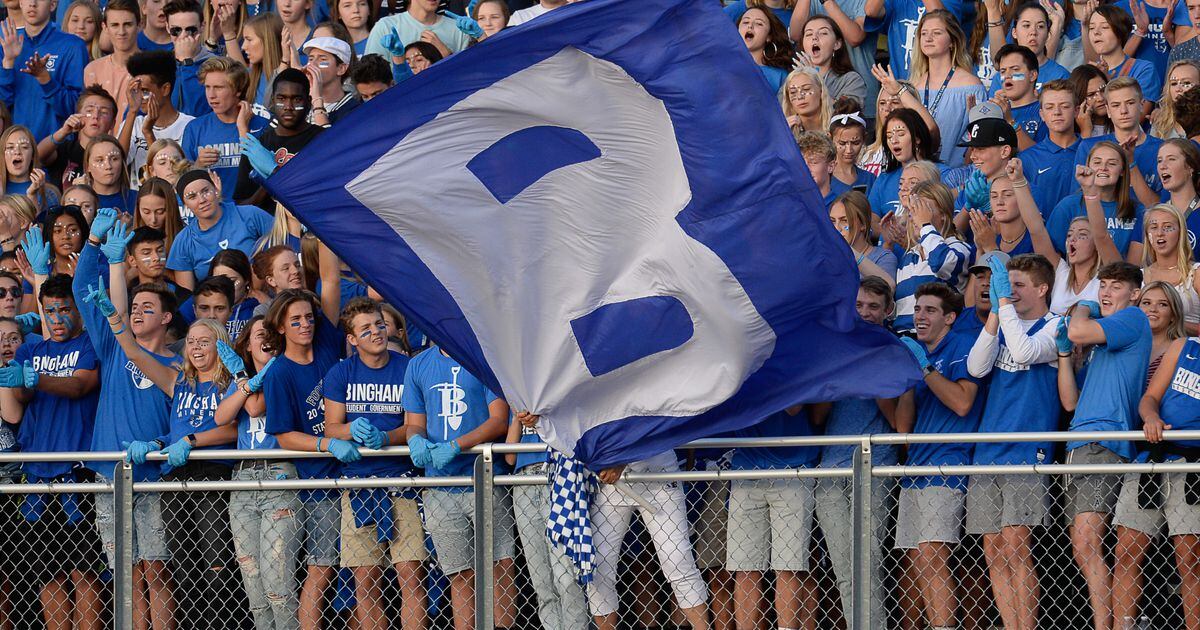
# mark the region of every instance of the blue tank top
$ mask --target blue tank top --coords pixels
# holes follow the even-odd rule
[[[1057,426],[1059,414],[1059,401],[1057,387],[1057,366],[1053,363],[1042,363],[1033,365],[1019,364],[1014,360],[1001,332],[999,338],[1000,347],[993,368],[980,428],[980,432],[1010,432],[1021,431],[1036,432],[1053,431]],[[1021,442],[1017,443],[981,443],[976,445],[973,460],[974,464],[1021,465],[1047,463],[1051,458],[1053,445],[1048,442]],[[1045,326],[1052,316],[1045,316],[1031,327],[1026,334],[1033,336]]]
[[[1193,337],[1187,340],[1180,354],[1171,383],[1160,404],[1160,413],[1165,423],[1171,425],[1174,430],[1193,430],[1200,429],[1200,339]],[[1193,448],[1200,447],[1200,440],[1182,440],[1173,443],[1178,445]]]

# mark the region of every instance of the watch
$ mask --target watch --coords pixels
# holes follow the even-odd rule
[[[180,64],[184,66],[190,66],[194,65],[196,59],[192,58],[188,58],[183,60],[179,61]]]
[[[246,380],[250,377],[249,376],[246,370],[242,368],[242,370],[233,375],[234,381],[239,382]]]
[[[933,373],[937,371],[932,365],[928,365],[923,368],[923,376],[928,376]]]
[[[197,440],[196,436],[193,432],[185,436],[185,438],[190,445],[196,446]]]

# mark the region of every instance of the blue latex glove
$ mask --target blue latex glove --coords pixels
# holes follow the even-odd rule
[[[441,442],[435,445],[430,451],[433,468],[443,469],[457,456],[461,453],[461,448],[456,441],[452,440],[445,442]]]
[[[428,467],[432,461],[431,450],[434,445],[424,436],[416,435],[408,440],[408,445],[410,448],[410,457],[416,467]]]
[[[123,442],[122,447],[126,449],[125,461],[137,464],[145,464],[147,461],[147,455],[156,449],[154,443],[143,441]]]
[[[472,15],[476,6],[480,0],[470,0],[466,6],[465,9],[467,15]]]
[[[1099,319],[1101,316],[1100,306],[1097,302],[1089,300],[1082,300],[1077,303],[1077,306],[1083,306],[1089,309],[1090,317],[1093,319]]]
[[[121,222],[116,222],[108,232],[105,240],[100,249],[110,264],[122,264],[125,260],[128,243],[133,239],[133,233]]]
[[[109,231],[117,221],[119,211],[115,208],[99,208],[98,209],[90,227],[90,235],[99,241],[103,241]]]
[[[22,241],[22,247],[34,273],[38,275],[49,275],[50,267],[50,244],[44,241],[42,230],[39,226],[32,226],[26,233]]]
[[[99,287],[94,289],[92,284],[88,284],[88,292],[84,297],[84,302],[93,304],[106,319],[117,313],[115,308],[106,292],[103,278],[99,278]]]
[[[386,445],[387,441],[386,433],[376,427],[367,419],[363,417],[357,417],[351,424],[351,433],[355,441],[371,449],[379,449]]]
[[[272,357],[255,375],[248,380],[247,385],[248,389],[252,392],[257,392],[261,390],[266,373],[275,361],[276,357]]]
[[[244,361],[236,352],[233,348],[223,341],[217,340],[217,348],[219,359],[228,371],[232,374],[236,374],[245,370]]]
[[[40,378],[40,373],[35,370],[30,360],[26,360],[22,366],[22,370],[23,386],[28,389],[32,389],[35,388]]]
[[[3,367],[0,367],[0,387],[7,388],[15,388],[24,386],[24,375],[23,366],[14,361]]]
[[[331,438],[326,448],[329,453],[333,454],[336,459],[343,463],[348,463],[358,461],[362,457],[357,448],[352,442],[335,438]]]
[[[1056,331],[1055,338],[1056,348],[1059,353],[1064,354],[1071,352],[1073,348],[1073,343],[1068,336],[1068,329],[1070,320],[1069,316],[1060,318]]]
[[[264,147],[258,139],[252,135],[247,135],[241,139],[241,152],[248,160],[252,170],[261,180],[265,180],[275,171],[278,166],[271,151]]]
[[[163,449],[160,452],[167,455],[167,460],[170,465],[177,468],[186,464],[191,451],[193,447],[186,438],[182,438],[174,443]]]
[[[446,11],[443,15],[455,21],[457,28],[462,32],[472,38],[479,39],[484,33],[477,21],[468,16],[462,16]]]
[[[997,258],[993,258],[989,260],[989,266],[991,270],[991,278],[992,288],[991,297],[993,304],[998,304],[999,298],[1012,299],[1012,291],[1010,279],[1006,265]]]
[[[400,84],[414,76],[410,66],[406,63],[399,64],[392,64],[392,76],[395,84]]]
[[[396,29],[392,28],[390,32],[386,33],[381,37],[380,42],[381,46],[390,53],[390,56],[404,58],[404,54],[405,44],[401,39]]]
[[[909,337],[901,337],[900,340],[910,351],[919,364],[922,370],[927,369],[930,365],[927,354],[927,351],[923,344],[917,340]]]
[[[40,322],[40,318],[39,314],[34,312],[17,315],[14,319],[18,323],[22,335],[27,335],[35,331],[37,326]]]
[[[989,299],[990,307],[989,312],[998,314],[999,306],[999,299],[995,282],[995,275],[989,277]]]
[[[968,207],[973,208],[985,213],[990,212],[990,185],[986,177],[981,171],[973,170],[971,174],[964,185],[964,191]]]

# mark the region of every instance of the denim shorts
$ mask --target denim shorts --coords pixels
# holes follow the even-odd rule
[[[339,557],[338,550],[340,534],[340,517],[339,500],[336,495],[301,503],[302,522],[305,536],[306,565],[311,566],[337,566]]]
[[[143,561],[166,561],[170,559],[170,553],[167,545],[162,507],[162,494],[155,492],[142,492],[133,494],[133,537],[132,558],[135,563]],[[95,501],[96,525],[110,568],[115,566],[115,528],[114,499],[112,493],[96,493]],[[108,478],[101,474],[97,474],[97,482],[112,482]]]

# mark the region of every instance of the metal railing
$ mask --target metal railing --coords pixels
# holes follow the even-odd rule
[[[1046,480],[1071,476],[1107,476],[1149,473],[1200,473],[1200,462],[1179,463],[1045,464],[1018,466],[930,466],[874,465],[873,454],[879,446],[902,446],[923,443],[994,443],[1031,442],[1144,441],[1141,432],[1059,432],[1051,433],[943,434],[895,434],[755,439],[701,439],[683,448],[721,449],[796,446],[856,446],[850,468],[804,468],[773,470],[699,470],[664,472],[625,472],[620,483],[644,487],[669,484],[697,485],[764,482],[769,486],[794,481],[842,480],[847,484],[852,565],[844,620],[847,628],[885,628],[902,615],[895,610],[914,604],[899,595],[892,597],[887,619],[874,619],[880,610],[878,582],[895,580],[880,567],[897,554],[883,546],[876,528],[889,520],[893,508],[874,499],[883,483],[897,478],[927,476],[966,476],[973,480],[985,476],[1035,475]],[[134,628],[134,501],[142,493],[212,493],[322,490],[468,488],[474,491],[473,588],[475,628],[491,628],[495,625],[497,538],[506,535],[495,522],[496,501],[507,488],[547,485],[546,475],[496,474],[497,458],[507,454],[542,452],[546,448],[539,444],[484,444],[463,452],[477,456],[471,477],[386,477],[378,478],[134,481],[131,466],[123,462],[123,452],[30,453],[0,453],[0,462],[115,462],[112,483],[0,483],[0,495],[63,494],[112,494],[116,534],[112,575],[112,628]],[[193,451],[189,461],[234,460],[292,460],[328,457],[325,453],[267,450],[243,451],[222,449]],[[375,451],[362,449],[363,457],[407,456],[408,447],[391,447]],[[1165,431],[1164,440],[1200,440],[1200,431]],[[1068,556],[1060,539],[1053,553]],[[896,534],[894,527],[883,525],[889,539]],[[154,453],[148,459],[161,462],[165,456]],[[1071,616],[1063,611],[1053,612],[1063,618]],[[890,485],[884,494],[894,498]],[[822,553],[827,564],[829,552]],[[903,568],[891,572],[902,575]],[[888,590],[901,590],[889,584]]]

